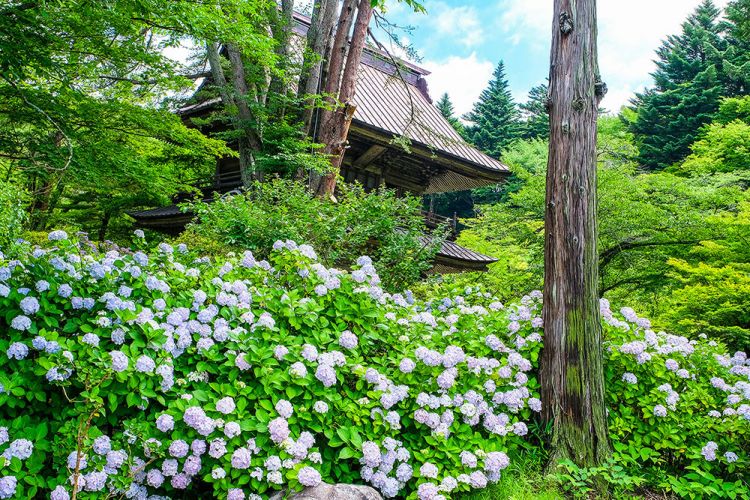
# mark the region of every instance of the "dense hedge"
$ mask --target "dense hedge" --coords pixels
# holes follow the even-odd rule
[[[535,368],[542,342],[539,293],[533,293],[508,308],[471,289],[446,299],[417,304],[409,294],[385,294],[369,258],[361,257],[350,273],[319,265],[312,247],[277,241],[268,261],[258,261],[248,252],[212,261],[179,246],[162,245],[152,253],[119,248],[102,250],[58,231],[50,234],[53,249],[25,248],[17,256],[0,258],[0,327],[9,333],[0,340],[0,450],[6,459],[0,471],[0,498],[39,496],[66,499],[78,488],[78,498],[101,498],[112,492],[130,498],[186,497],[255,498],[283,488],[297,489],[323,482],[368,482],[386,495],[441,499],[495,482],[512,459],[531,445],[527,436],[540,406]],[[603,302],[612,435],[620,462],[647,464],[630,468],[650,484],[688,491],[737,491],[748,478],[750,370],[745,355],[726,356],[720,345],[652,332],[631,310],[618,320]]]

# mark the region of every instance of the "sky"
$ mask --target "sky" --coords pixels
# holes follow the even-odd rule
[[[423,0],[428,14],[416,14],[397,0],[388,0],[386,18],[399,25],[414,27],[412,32],[400,31],[400,37],[417,49],[420,59],[417,64],[432,72],[427,78],[431,96],[436,99],[445,92],[449,94],[458,115],[468,112],[489,80],[498,62],[503,59],[513,95],[517,102],[524,101],[530,88],[545,81],[549,71],[549,54],[552,23],[552,0]],[[609,90],[601,106],[616,112],[638,91],[651,83],[650,73],[654,70],[654,52],[667,35],[680,32],[680,25],[702,0],[598,0],[599,52],[600,70]],[[728,0],[714,0],[722,8]]]

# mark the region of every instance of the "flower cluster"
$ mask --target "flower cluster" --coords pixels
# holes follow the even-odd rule
[[[0,454],[23,467],[21,472],[0,471],[0,498],[29,496],[31,484],[56,500],[71,498],[73,491],[138,499],[192,495],[192,488],[213,488],[215,495],[238,500],[269,496],[276,491],[314,486],[324,481],[368,482],[388,497],[449,498],[497,482],[512,457],[524,449],[534,415],[542,410],[536,364],[542,345],[541,294],[536,291],[506,306],[477,290],[462,290],[447,298],[418,301],[409,293],[385,293],[369,258],[362,257],[351,271],[331,269],[318,262],[312,248],[289,241],[278,242],[268,261],[258,260],[250,252],[211,259],[163,243],[152,252],[114,247],[102,249],[57,232],[50,235],[54,249],[26,248],[14,261],[0,256],[0,318],[9,333],[0,343],[3,388],[0,392],[0,424],[13,420],[12,432],[0,428]],[[711,466],[746,466],[750,387],[750,364],[743,354],[727,355],[719,346],[652,331],[650,323],[627,308],[618,316],[601,303],[607,338],[609,412],[635,425],[633,418],[670,437],[686,412],[702,416],[700,429],[687,429],[688,450],[675,455]],[[51,446],[52,439],[73,445],[75,449]],[[79,426],[81,412],[91,416],[86,426]],[[709,440],[718,445],[701,453]],[[711,400],[699,400],[707,390]]]

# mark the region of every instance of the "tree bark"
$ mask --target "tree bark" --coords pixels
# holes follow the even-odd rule
[[[322,198],[328,198],[332,196],[334,191],[345,149],[349,127],[356,107],[351,102],[355,94],[357,77],[361,59],[367,37],[369,23],[373,12],[373,8],[370,0],[360,0],[356,21],[345,64],[339,85],[330,84],[334,77],[338,83],[337,71],[329,73],[325,91],[335,88],[338,93],[338,104],[335,110],[321,113],[319,141],[324,144],[324,153],[330,156],[331,168],[323,177],[315,188],[316,195]],[[338,31],[331,59],[331,66],[334,66],[337,56],[343,54],[337,46],[339,35]]]
[[[599,309],[596,204],[596,136],[597,110],[604,87],[599,80],[597,56],[596,0],[554,0],[554,12],[549,93],[550,129],[549,159],[546,186],[545,239],[545,274],[543,315],[545,338],[540,370],[544,420],[551,425],[552,453],[550,467],[555,467],[560,460],[569,459],[582,467],[601,464],[610,454],[605,406],[600,314]]]
[[[307,49],[303,63],[303,70],[300,76],[298,91],[298,97],[310,96],[320,93],[323,68],[327,59],[327,50],[336,18],[336,9],[338,5],[338,0],[321,0],[315,3],[310,28],[307,35]],[[312,100],[308,99],[302,113],[303,130],[305,134],[310,135],[312,128],[312,124],[315,111]]]

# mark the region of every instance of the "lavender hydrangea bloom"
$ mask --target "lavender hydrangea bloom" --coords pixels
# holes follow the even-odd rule
[[[313,406],[313,410],[318,413],[323,414],[327,413],[329,409],[328,404],[323,401],[316,401]]]
[[[48,234],[48,240],[51,241],[59,241],[68,239],[68,235],[65,231],[61,230],[54,230]]]
[[[129,359],[125,354],[120,351],[111,351],[110,354],[112,365],[112,370],[119,373],[125,371],[128,367],[129,363]]]
[[[15,342],[9,346],[6,353],[8,358],[11,359],[21,360],[26,358],[29,351],[28,347],[24,344],[20,342]]]
[[[290,433],[287,420],[282,417],[277,417],[269,422],[268,427],[269,433],[273,442],[278,444],[282,442],[288,438]]]
[[[5,476],[0,479],[0,499],[6,499],[11,498],[15,496],[17,485],[17,480],[15,476]]]
[[[69,494],[62,485],[58,485],[51,493],[50,500],[70,500],[70,496]]]
[[[353,349],[357,347],[358,343],[358,339],[356,335],[350,331],[346,329],[340,336],[338,340],[339,345],[346,349]]]
[[[22,461],[27,459],[33,454],[33,443],[27,439],[20,438],[22,439],[17,439],[10,443],[9,447],[5,451],[2,456],[7,459],[17,458]]]
[[[316,370],[315,377],[326,387],[330,387],[336,384],[336,372],[332,366],[325,364],[320,364]]]
[[[287,400],[281,399],[276,403],[275,408],[279,415],[287,420],[293,413],[293,407],[291,403]]]
[[[231,464],[234,469],[238,469],[243,470],[249,468],[251,464],[252,454],[248,449],[243,447],[238,449],[233,452],[231,459]]]
[[[153,359],[146,355],[142,355],[137,359],[136,364],[136,371],[143,373],[152,373],[155,368],[155,363]]]
[[[321,476],[319,472],[315,469],[309,466],[305,466],[299,470],[298,475],[298,480],[301,485],[308,487],[315,487],[321,483]]]
[[[27,331],[31,326],[31,319],[23,314],[18,316],[14,317],[11,323],[11,328],[21,331]]]
[[[406,373],[406,374],[410,373],[415,369],[416,365],[414,361],[409,358],[406,358],[402,359],[399,365],[399,369],[402,373]]]
[[[632,385],[637,384],[637,378],[633,373],[627,372],[623,374],[622,379],[625,382]]]
[[[111,441],[109,437],[105,435],[101,435],[95,439],[92,447],[93,451],[99,455],[106,455],[111,449]]]
[[[183,440],[179,439],[173,441],[170,443],[169,450],[169,454],[173,457],[178,458],[182,458],[186,456],[189,451],[189,445]]]
[[[226,415],[232,413],[236,408],[236,406],[233,397],[225,397],[216,402],[216,410]]]
[[[707,461],[711,462],[716,460],[716,452],[718,449],[718,444],[712,441],[710,441],[702,448],[701,453]]]
[[[147,472],[146,478],[146,483],[150,486],[155,488],[159,488],[164,482],[165,478],[161,471],[157,469],[152,469]]]
[[[244,500],[245,498],[245,494],[242,489],[236,488],[230,488],[228,491],[227,496],[227,500]]]
[[[32,315],[38,312],[40,307],[38,300],[32,296],[27,296],[20,301],[20,307],[24,314],[28,315]]]
[[[732,463],[737,461],[738,460],[738,456],[734,452],[728,451],[724,454],[725,460],[726,458],[727,463]]]

